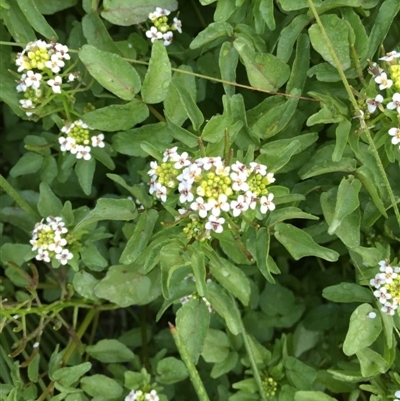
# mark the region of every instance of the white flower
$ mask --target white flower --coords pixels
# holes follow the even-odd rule
[[[242,163],[238,161],[236,161],[231,167],[232,170],[238,173],[241,173],[244,174],[247,178],[248,174],[248,170],[245,164]]]
[[[42,260],[48,263],[50,262],[50,259],[48,251],[44,250],[41,248],[39,248],[38,251],[38,253],[35,258],[39,261],[43,261]]]
[[[245,175],[246,174],[234,172],[230,174],[230,178],[232,179],[232,189],[235,191],[243,191],[245,192],[249,190],[249,186],[247,182],[246,183],[247,176]]]
[[[381,307],[381,311],[388,314],[392,316],[394,315],[395,311],[398,307],[399,306],[395,303],[386,302],[382,308]]]
[[[59,237],[61,236],[55,236],[54,241],[54,243],[50,244],[49,243],[48,249],[49,251],[53,251],[58,254],[62,252],[63,251],[63,247],[67,244],[67,240],[64,238]]]
[[[173,38],[173,32],[171,31],[167,31],[169,32],[164,33],[162,36],[164,40],[164,42],[163,42],[165,46],[169,46],[172,42]]]
[[[59,43],[58,42],[55,46],[55,50],[57,51],[56,55],[61,58],[68,60],[70,60],[70,55],[68,54],[69,48],[65,45],[63,45]]]
[[[61,70],[61,68],[65,66],[65,64],[63,60],[59,58],[60,57],[56,54],[53,54],[49,60],[45,62],[45,66],[50,69],[51,69],[53,73],[58,74]]]
[[[170,12],[168,9],[164,9],[160,7],[156,7],[155,14],[159,15],[157,16],[159,17],[163,16],[167,16],[171,13]]]
[[[391,138],[391,143],[394,145],[398,145],[396,144],[400,143],[400,128],[392,128],[388,130],[389,135],[393,136],[392,140]]]
[[[273,173],[269,173],[266,175],[267,181],[268,179],[268,184],[270,184],[276,181],[275,177],[274,179],[274,175]]]
[[[246,201],[244,196],[243,195],[239,195],[237,199],[238,200],[235,200],[231,201],[230,207],[232,211],[232,213],[234,217],[238,217],[241,213],[243,211],[244,211],[248,210],[249,206],[249,205]]]
[[[179,184],[178,190],[180,194],[179,200],[181,202],[179,203],[192,202],[194,198],[193,192],[192,194],[191,190],[191,184],[185,183],[187,182],[183,182]]]
[[[371,319],[375,319],[377,315],[376,314],[375,312],[369,312],[367,315],[367,317]]]
[[[173,24],[172,25],[173,29],[177,30],[180,33],[182,33],[182,23],[180,19],[179,21],[179,19],[175,17],[173,20]]]
[[[195,202],[191,203],[190,208],[191,210],[198,211],[198,213],[201,218],[205,218],[207,216],[208,212],[211,208],[211,205],[208,203],[204,204],[204,199],[201,197],[197,197]]]
[[[157,189],[157,176],[155,175],[153,176],[152,176],[149,182],[149,187],[150,185],[149,192],[151,194],[153,194]]]
[[[59,222],[54,222],[50,224],[53,229],[55,233],[59,235],[64,234],[68,232],[68,230],[65,226],[65,223],[62,221],[57,221]]]
[[[393,283],[393,279],[397,278],[398,274],[394,272],[393,268],[391,266],[387,266],[383,272],[379,274],[379,278],[387,284],[391,284]]]
[[[374,296],[378,298],[380,303],[385,304],[387,301],[388,300],[392,298],[392,296],[391,294],[387,292],[387,288],[385,287],[383,287],[373,292]]]
[[[96,147],[103,148],[105,147],[104,140],[104,134],[101,133],[96,136],[92,136],[91,139],[92,143],[92,147]]]
[[[260,209],[261,213],[265,214],[269,210],[271,211],[275,209],[275,205],[272,201],[274,197],[275,196],[271,193],[269,193],[268,196],[262,196],[260,199],[260,205],[261,203]]]
[[[380,106],[382,103],[384,99],[383,99],[382,95],[378,94],[375,98],[375,99],[368,98],[366,101],[368,110],[371,113],[375,112],[376,108]]]
[[[34,109],[35,107],[30,99],[22,99],[18,101],[20,103],[22,108],[25,109]],[[32,115],[34,113],[30,112],[26,112],[26,114],[28,117]]]
[[[161,183],[156,183],[155,185],[156,193],[156,197],[160,199],[162,202],[166,202],[167,198],[167,191],[166,187],[160,184]]]
[[[156,390],[151,390],[151,392],[146,394],[145,396],[145,400],[148,401],[159,401],[159,398],[157,394]]]
[[[215,170],[216,175],[222,176],[224,177],[228,177],[230,172],[230,167],[228,166],[226,167],[222,165],[222,162],[221,165],[218,165]]]
[[[90,160],[91,158],[91,147],[89,146],[78,145],[78,149],[76,153],[76,158],[79,159],[83,158],[85,160]]]
[[[174,168],[176,169],[180,169],[191,164],[190,160],[188,160],[188,154],[187,152],[183,152],[180,156],[179,154],[178,157],[176,161],[175,160]]]
[[[379,261],[378,263],[380,267],[380,271],[383,272],[385,272],[387,267],[391,267],[389,262],[386,260],[381,260],[383,261]]]
[[[255,194],[250,191],[247,191],[244,196],[245,201],[248,203],[250,209],[254,210],[256,207],[257,202],[259,199]]]
[[[70,73],[68,76],[68,82],[72,82],[75,81],[76,77],[77,76],[73,73]]]
[[[74,255],[67,249],[63,249],[61,253],[57,253],[55,256],[57,260],[58,259],[62,265],[66,265],[68,262],[68,261],[72,259]]]
[[[253,171],[260,175],[265,176],[267,173],[267,166],[263,165],[259,163],[253,162],[251,162],[250,165],[250,172],[254,172]]]
[[[386,89],[391,87],[393,85],[393,81],[387,78],[387,74],[384,72],[383,71],[380,75],[380,76],[375,77],[375,82],[378,84],[380,84],[379,87],[380,90]]]
[[[149,12],[148,18],[152,21],[154,21],[158,19],[156,18],[160,18],[159,17],[158,13],[154,12],[150,13]]]
[[[29,70],[26,75],[25,82],[26,87],[32,87],[35,89],[39,89],[41,83],[42,75],[39,73],[35,73],[31,70]]]
[[[205,225],[205,229],[208,230],[212,230],[216,232],[217,233],[221,233],[223,230],[223,224],[225,223],[225,219],[221,217],[219,218],[213,215],[210,215],[208,221]]]
[[[400,391],[396,391],[395,393],[395,397],[400,398]],[[395,400],[393,401],[397,401],[399,400]]]
[[[391,61],[396,58],[398,58],[400,57],[400,53],[395,51],[393,51],[386,53],[387,54],[383,57],[379,58],[379,60],[382,60],[390,62]]]
[[[380,275],[376,275],[373,279],[370,280],[370,285],[375,288],[378,289],[382,286],[381,285],[385,283],[379,276]]]
[[[227,196],[225,194],[221,194],[218,196],[218,200],[211,198],[208,202],[209,207],[211,207],[211,211],[214,216],[219,216],[221,212],[221,210],[226,212],[230,210],[230,205],[229,205]]]
[[[163,37],[162,33],[158,31],[156,27],[153,26],[149,29],[151,30],[146,31],[146,36],[151,39],[151,41],[153,44],[155,40],[162,39]]]
[[[400,114],[400,93],[395,93],[392,97],[392,102],[390,102],[387,104],[387,108],[390,110],[392,110],[397,109],[397,113]]]
[[[148,175],[153,176],[157,176],[157,171],[156,173],[158,166],[158,165],[156,161],[151,161],[150,163],[150,167],[151,167],[149,171],[148,170]]]
[[[173,147],[173,148],[168,149],[164,152],[163,157],[163,162],[167,162],[170,158],[173,161],[177,161],[179,157],[179,156],[177,152],[177,147]]]
[[[64,137],[62,136],[58,138],[58,140],[60,144],[60,150],[63,151],[69,151],[71,150],[71,146],[76,143],[75,139],[71,137]]]
[[[183,170],[181,174],[177,176],[178,181],[185,182],[192,184],[195,180],[195,179],[201,175],[202,171],[200,167],[199,167],[195,164],[191,164],[191,165]]]
[[[52,87],[53,92],[56,93],[61,93],[61,89],[62,79],[60,76],[57,76],[53,79],[51,79],[47,81],[47,84]]]

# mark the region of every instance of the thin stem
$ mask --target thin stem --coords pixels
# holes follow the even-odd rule
[[[198,397],[200,401],[210,401],[210,400],[206,391],[204,385],[196,368],[193,362],[186,346],[179,334],[176,328],[169,322],[170,331],[172,335],[180,355],[187,368],[189,375],[191,381],[193,385]]]
[[[371,149],[381,175],[395,213],[398,224],[400,225],[400,214],[395,197],[378,152],[369,130],[365,122],[363,113],[360,108],[343,71],[339,60],[328,36],[326,32],[316,9],[313,3],[313,0],[308,0],[309,6],[315,18],[327,45],[336,66],[336,68],[339,74],[347,92],[350,100],[355,110],[361,121],[361,129],[365,132],[368,143]]]
[[[40,220],[40,216],[22,197],[8,182],[0,173],[0,187],[4,189],[4,190],[18,205],[23,211],[38,221]]]
[[[256,382],[259,392],[260,396],[263,401],[267,401],[267,399],[260,375],[251,346],[249,340],[248,335],[242,321],[241,317],[240,317],[239,322],[241,333],[245,347],[250,363],[253,373],[254,378]],[[232,294],[230,292],[230,297],[238,315],[241,316],[239,309],[238,308],[235,300]]]

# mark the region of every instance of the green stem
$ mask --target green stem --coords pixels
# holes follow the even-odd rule
[[[0,187],[4,189],[4,190],[18,205],[23,211],[32,217],[37,221],[41,220],[40,219],[40,216],[22,197],[8,182],[0,173]]]
[[[329,38],[325,30],[321,20],[315,7],[312,0],[308,0],[309,7],[313,14],[321,31],[323,37],[330,52],[347,93],[350,100],[353,106],[357,116],[359,116],[361,123],[361,127],[366,135],[368,143],[371,149],[387,191],[399,225],[400,225],[400,214],[395,197],[378,152],[369,130],[364,120],[363,114],[356,100],[345,75],[341,67],[340,62]]]
[[[259,392],[260,396],[263,401],[267,401],[267,399],[260,375],[251,346],[249,340],[248,335],[242,321],[240,312],[237,306],[235,299],[231,293],[230,297],[240,319],[240,325],[241,333],[245,347],[250,363],[253,373],[254,378],[256,382]]]
[[[172,335],[180,355],[187,368],[189,375],[191,381],[193,385],[198,397],[200,401],[210,401],[210,400],[206,391],[204,385],[194,364],[189,353],[185,344],[179,334],[176,328],[169,322],[170,331]]]

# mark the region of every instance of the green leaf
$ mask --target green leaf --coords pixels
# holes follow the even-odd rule
[[[322,23],[335,52],[340,62],[341,67],[343,71],[347,70],[351,65],[349,37],[349,29],[347,23],[334,14],[327,14],[320,17]],[[323,58],[326,61],[334,67],[336,67],[335,63],[319,26],[315,22],[309,29],[309,36],[313,47]]]
[[[369,40],[368,36],[365,29],[364,25],[359,16],[352,8],[348,7],[344,7],[340,10],[345,20],[349,23],[350,29],[354,32],[355,38],[355,42],[350,44],[353,44],[358,57],[362,64],[366,59],[368,54]]]
[[[229,354],[230,346],[229,339],[225,332],[218,330],[210,328],[207,333],[205,340],[202,356],[206,362],[210,363],[214,363],[223,362]]]
[[[194,250],[194,252],[191,256],[191,260],[193,272],[196,279],[195,283],[198,294],[202,297],[206,296],[207,292],[206,281],[206,270],[204,253],[199,250]]]
[[[95,345],[87,346],[85,352],[89,354],[92,358],[96,359],[104,363],[111,363],[128,362],[132,361],[135,357],[134,353],[125,345],[119,341],[115,339],[105,339],[98,341]]]
[[[74,273],[73,284],[74,288],[76,292],[85,298],[90,299],[94,301],[98,301],[98,297],[94,293],[94,288],[99,281],[91,274],[82,270]],[[82,256],[85,255],[86,251]]]
[[[346,179],[344,176],[338,188],[337,196],[334,214],[330,226],[329,225],[328,233],[332,235],[338,229],[344,218],[354,212],[359,206],[359,202],[358,195],[360,190],[362,186],[361,182],[353,177],[354,176],[350,176]]]
[[[197,105],[195,99],[189,91],[183,86],[178,83],[173,81],[172,84],[177,91],[179,95],[182,104],[187,114],[193,125],[193,127],[197,132],[204,121],[204,117],[201,111]]]
[[[79,221],[74,229],[74,233],[86,226],[98,221],[105,220],[120,220],[127,221],[132,220],[137,217],[137,212],[136,207],[133,201],[125,199],[99,198],[96,204],[96,207],[85,216]]]
[[[276,239],[284,246],[295,260],[298,260],[306,256],[315,256],[331,262],[338,260],[339,254],[332,250],[321,246],[315,243],[311,236],[302,230],[292,225],[283,223],[276,224],[274,234]]]
[[[267,228],[262,227],[257,231],[257,235],[255,245],[255,257],[257,264],[257,266],[262,274],[266,279],[269,283],[276,283],[269,269],[268,268],[267,259],[269,255],[270,241],[270,234]]]
[[[32,152],[28,152],[24,154],[12,168],[10,171],[10,175],[13,177],[17,177],[23,175],[31,174],[35,173],[40,170],[42,166],[44,158],[42,155]]]
[[[53,216],[55,217],[60,215],[63,206],[60,200],[52,191],[47,183],[41,183],[39,187],[40,195],[39,200],[37,205],[39,213],[43,217]]]
[[[101,298],[106,299],[122,307],[126,307],[132,305],[144,305],[149,303],[155,299],[160,295],[160,286],[159,284],[160,276],[159,272],[155,270],[145,276],[136,272],[134,268],[123,265],[116,265],[109,268],[106,275],[95,287],[95,295]]]
[[[126,26],[134,25],[148,20],[149,13],[153,12],[157,6],[171,11],[175,11],[178,5],[176,0],[136,0],[133,2],[130,0],[103,0],[103,9],[101,16],[115,25]]]
[[[53,29],[47,22],[35,4],[34,0],[16,0],[21,10],[34,30],[42,35],[48,39],[53,39],[51,38],[57,39],[58,37],[57,33]]]
[[[350,325],[343,344],[343,352],[348,356],[350,356],[372,344],[378,337],[382,330],[382,320],[378,317],[373,319],[366,316],[374,309],[370,304],[364,303],[355,309],[350,318]]]
[[[221,37],[226,36],[233,36],[233,29],[231,25],[226,22],[215,22],[210,24],[194,38],[190,45],[190,49],[196,49],[201,47]]]
[[[190,355],[194,363],[197,364],[199,357],[202,352],[205,339],[208,332],[210,321],[210,313],[205,303],[202,299],[192,299],[181,307],[176,314],[176,326],[181,337],[184,341]]]
[[[356,247],[360,245],[360,237],[361,215],[360,209],[356,209],[355,211],[344,217],[340,224],[335,231],[335,233],[347,247],[352,248]],[[320,199],[321,205],[326,222],[329,226],[332,223],[335,209],[337,194],[337,188],[333,188],[326,192],[322,193]]]
[[[294,397],[294,401],[337,401],[337,399],[330,396],[326,394],[321,391],[297,391]]]
[[[103,22],[99,16],[96,12],[92,12],[85,15],[82,19],[82,27],[83,33],[87,41],[87,44],[95,47],[100,50],[121,55],[118,47],[116,46]]]
[[[235,48],[231,42],[227,41],[222,44],[219,55],[219,66],[221,78],[223,80],[231,82],[236,82],[236,70],[238,62],[239,57],[237,52]],[[235,94],[235,86],[223,83],[224,90],[227,96],[232,96]]]
[[[394,358],[389,361],[383,356],[379,353],[369,348],[364,348],[356,353],[357,356],[360,362],[361,374],[365,377],[370,377],[385,373],[389,368]],[[396,352],[394,350],[393,354]]]
[[[92,46],[88,45],[84,45],[79,52],[79,57],[90,73],[102,86],[120,98],[126,100],[132,100],[140,90],[141,86],[140,78],[135,69],[126,61],[118,55],[99,50]]]
[[[237,352],[230,352],[226,358],[222,361],[215,364],[214,365],[210,373],[210,377],[214,379],[216,379],[228,373],[234,369],[237,365],[239,360],[239,356]]]
[[[54,14],[59,11],[63,10],[67,8],[75,6],[77,2],[77,0],[53,0],[50,2],[47,0],[34,0],[37,7],[42,14],[46,15],[50,15]]]
[[[231,293],[241,301],[244,305],[248,305],[251,291],[250,284],[245,274],[237,267],[225,259],[220,258],[217,256],[210,258],[212,252],[206,252],[206,254],[210,259],[210,263],[209,267],[212,274],[225,289]]]
[[[281,30],[277,47],[277,57],[284,62],[288,62],[290,58],[293,51],[294,45],[296,41],[299,37],[304,28],[309,24],[310,19],[311,18],[304,14],[300,14],[295,17],[288,25]]]
[[[276,26],[276,24],[274,16],[274,4],[273,0],[261,0],[260,3],[260,12],[269,30],[271,31],[275,30]]]
[[[281,6],[284,11],[292,11],[299,10],[305,8],[309,8],[308,1],[306,0],[279,0],[279,2]],[[313,0],[313,3],[315,7],[317,7],[321,5],[321,0]]]
[[[369,47],[368,51],[367,58],[372,59],[377,50],[384,40],[387,35],[395,17],[399,13],[400,9],[400,3],[396,0],[384,0],[379,7],[378,13],[374,20],[369,38]]]
[[[132,263],[139,257],[142,252],[146,247],[153,233],[154,227],[158,219],[158,212],[155,210],[149,209],[151,210],[145,211],[141,214],[138,222],[132,235],[129,239],[122,253],[119,261],[123,264],[128,264]]]
[[[342,283],[335,285],[323,288],[322,296],[327,299],[333,302],[345,303],[358,302],[374,302],[375,298],[370,290],[354,283]]]
[[[243,39],[235,39],[234,45],[239,54],[246,69],[248,78],[250,83],[253,87],[270,91],[277,91],[288,80],[290,73],[290,69],[288,65],[271,54],[254,52],[246,43]]]
[[[171,384],[179,382],[187,378],[188,374],[185,364],[180,360],[174,357],[168,357],[159,361],[157,365],[157,375],[156,380],[163,384]]]
[[[4,24],[8,30],[15,41],[21,43],[27,43],[36,39],[35,33],[27,19],[18,6],[17,2],[14,1],[9,3],[9,9],[3,9],[1,17]]]
[[[123,388],[114,380],[104,375],[100,374],[90,376],[86,376],[81,379],[81,388],[88,394],[93,397],[100,397],[104,399],[115,399],[122,396]]]
[[[52,379],[60,384],[65,387],[69,387],[75,383],[86,373],[91,369],[92,365],[90,362],[86,362],[70,367],[64,367],[59,369],[54,372]]]
[[[338,125],[335,132],[336,136],[336,140],[335,147],[334,151],[332,155],[332,161],[337,162],[341,160],[345,147],[346,147],[351,128],[351,123],[347,120],[342,120]]]
[[[198,140],[199,138],[191,132],[179,126],[167,117],[166,118],[168,126],[168,127],[173,138],[187,146],[191,148],[197,147],[198,145]]]
[[[166,48],[162,41],[157,40],[153,43],[151,55],[147,72],[144,79],[141,91],[143,102],[152,104],[161,102],[166,98],[172,78],[171,65]]]
[[[296,94],[295,89],[299,91],[298,95],[300,95],[303,90],[304,89],[307,77],[307,71],[309,70],[310,58],[310,42],[308,37],[306,34],[302,34],[298,37],[296,49],[295,59],[292,66],[291,74],[286,86],[286,92]]]
[[[149,116],[149,112],[148,108],[141,100],[133,99],[128,103],[120,105],[110,105],[87,113],[83,115],[82,120],[92,128],[104,131],[112,132],[115,131],[125,131],[142,122]]]
[[[96,167],[96,161],[93,157],[89,160],[84,160],[82,159],[78,160],[75,166],[75,171],[77,175],[79,183],[84,193],[89,196],[92,191],[92,184],[95,171]]]
[[[284,365],[286,369],[286,374],[287,378],[291,384],[295,387],[300,390],[311,390],[314,382],[317,376],[316,370],[297,359],[290,356],[285,360]]]

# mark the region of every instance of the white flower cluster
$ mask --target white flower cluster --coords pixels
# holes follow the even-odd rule
[[[44,223],[44,219],[35,225],[30,242],[32,246],[32,251],[37,251],[36,260],[50,263],[51,259],[56,259],[63,265],[67,264],[69,260],[73,258],[73,254],[65,247],[69,244],[66,237],[68,231],[61,217],[54,217],[50,216],[46,218],[46,223]]]
[[[400,401],[400,390],[398,391],[396,391],[394,395],[396,398],[392,401]]]
[[[60,131],[67,136],[60,136],[59,138],[60,150],[64,152],[69,152],[75,155],[77,159],[91,160],[91,147],[98,147],[102,148],[105,146],[104,141],[104,134],[101,133],[97,135],[91,136],[90,135],[91,128],[81,120],[77,120],[69,125],[64,126]]]
[[[398,90],[393,93],[393,89],[391,91],[391,99],[385,99],[380,93],[374,98],[368,98],[366,101],[369,113],[374,113],[378,108],[382,111],[384,111],[384,102],[386,102],[386,109],[391,111],[396,109],[397,115],[397,119],[399,122],[400,112],[400,64],[398,64],[398,59],[400,59],[400,52],[394,51],[388,53],[379,59],[388,63],[388,68],[391,79],[389,79],[387,73],[375,63],[372,66],[370,70],[374,76],[374,80],[379,86],[379,90],[383,90],[394,88]],[[393,127],[388,130],[388,134],[392,137],[391,141],[393,145],[398,145],[400,142],[400,126],[396,127]]]
[[[15,62],[18,68],[18,72],[23,72],[17,85],[16,90],[24,93],[24,99],[20,100],[21,107],[26,110],[34,109],[44,97],[43,91],[50,86],[53,93],[61,94],[62,75],[57,75],[65,65],[65,60],[70,60],[69,50],[67,46],[55,42],[47,43],[42,40],[37,40],[29,43],[22,52],[18,54]],[[75,74],[69,74],[68,79],[69,83],[75,79]],[[33,111],[26,111],[26,116],[31,116]]]
[[[192,227],[187,230],[201,232],[203,227],[207,238],[211,231],[221,233],[226,219],[221,216],[222,212],[228,213],[236,218],[249,209],[255,210],[258,204],[261,213],[265,214],[269,210],[275,210],[275,205],[272,201],[275,196],[267,191],[267,186],[275,181],[273,173],[267,173],[267,166],[254,162],[250,163],[250,168],[238,161],[230,166],[225,166],[224,161],[219,157],[204,157],[194,160],[189,157],[187,153],[177,154],[177,146],[164,152],[163,162],[160,166],[154,161],[149,164],[151,168],[148,173],[151,177],[149,193],[154,195],[163,202],[166,202],[168,196],[177,189],[179,193],[179,203],[186,208],[179,211],[183,218],[189,215],[193,222]]]
[[[140,390],[134,391],[136,390],[131,390],[129,394],[126,396],[124,401],[159,401],[159,397],[156,390],[151,390],[149,393],[143,392]]]
[[[163,40],[164,45],[167,46],[171,44],[173,39],[173,31],[177,31],[182,34],[182,25],[181,21],[177,17],[173,18],[172,24],[168,24],[168,17],[170,14],[169,10],[158,7],[156,7],[155,11],[149,14],[149,19],[152,21],[153,25],[147,32],[146,30],[146,36],[151,39],[152,44],[156,40]]]
[[[399,307],[400,299],[400,267],[393,267],[385,260],[379,261],[380,272],[376,274],[374,278],[370,280],[370,285],[375,288],[374,294],[382,305],[381,311],[390,315],[394,315],[395,311]]]

